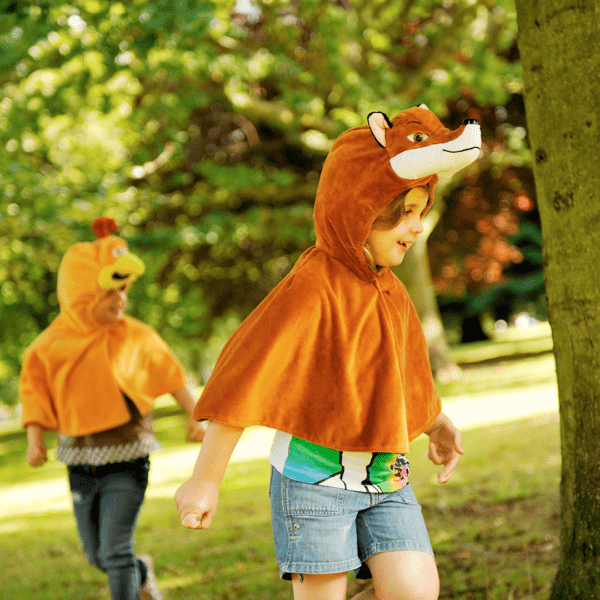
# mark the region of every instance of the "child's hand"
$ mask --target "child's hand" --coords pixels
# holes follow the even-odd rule
[[[175,493],[175,502],[183,526],[190,529],[208,529],[213,519],[216,510],[218,498],[218,486],[208,483],[198,483],[191,479],[182,484]]]
[[[446,483],[450,478],[455,467],[464,451],[462,447],[462,433],[456,428],[448,417],[441,412],[426,433],[430,436],[430,440],[428,457],[434,464],[439,465],[443,464],[444,468],[438,476],[439,483]]]
[[[185,438],[187,442],[202,442],[206,433],[209,421],[205,420],[200,422],[194,420],[190,418],[187,425]]]
[[[47,460],[47,447],[44,438],[44,431],[41,425],[34,423],[27,424],[27,438],[28,442],[27,451],[27,461],[31,466],[35,467],[43,465]]]
[[[47,448],[45,443],[43,439],[28,442],[27,451],[27,460],[30,465],[34,467],[42,466],[47,460]]]

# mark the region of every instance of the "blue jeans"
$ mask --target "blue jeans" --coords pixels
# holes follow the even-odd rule
[[[87,559],[91,565],[105,571],[108,577],[112,600],[139,600],[140,589],[146,577],[146,567],[133,553],[135,525],[144,497],[148,482],[149,460],[147,456],[133,461],[94,467],[86,465],[68,467],[69,479],[75,515],[79,533]]]

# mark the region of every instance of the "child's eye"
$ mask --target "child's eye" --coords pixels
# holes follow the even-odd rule
[[[415,142],[420,142],[425,141],[428,137],[428,135],[423,133],[415,133],[407,136],[410,141]]]

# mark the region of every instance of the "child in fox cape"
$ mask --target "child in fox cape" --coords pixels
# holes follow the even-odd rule
[[[91,225],[98,239],[73,245],[65,254],[59,267],[57,292],[61,309],[59,315],[33,342],[25,351],[20,380],[23,424],[28,434],[27,459],[32,466],[41,466],[48,460],[44,431],[59,431],[56,458],[67,465],[75,516],[86,556],[90,564],[107,572],[112,600],[157,600],[162,597],[157,587],[151,558],[146,555],[134,556],[133,541],[136,522],[148,481],[149,453],[161,447],[152,432],[151,413],[156,397],[169,393],[191,415],[195,401],[186,383],[182,366],[166,344],[152,328],[125,314],[128,287],[144,272],[144,263],[129,251],[125,240],[110,233],[118,227],[112,218],[98,218]],[[191,420],[187,432],[188,441],[201,441],[206,428]]]
[[[175,499],[183,525],[192,529],[208,529],[216,511],[219,486],[232,452],[245,426],[262,425],[276,430],[271,455],[270,497],[275,548],[281,578],[292,580],[295,599],[345,600],[348,569],[359,578],[373,578],[373,586],[356,596],[356,600],[438,598],[439,578],[423,516],[409,482],[410,465],[407,456],[410,441],[424,433],[430,436],[429,459],[444,466],[437,480],[447,482],[462,453],[461,434],[444,413],[433,381],[423,330],[406,289],[389,268],[402,262],[407,250],[423,230],[422,220],[432,203],[438,177],[447,178],[477,159],[482,145],[478,122],[468,119],[455,132],[447,129],[425,105],[403,111],[390,121],[384,113],[371,113],[367,125],[349,130],[337,139],[323,165],[314,210],[317,243],[302,255],[293,269],[240,326],[223,350],[193,413],[196,419],[211,419],[191,478],[178,489]]]

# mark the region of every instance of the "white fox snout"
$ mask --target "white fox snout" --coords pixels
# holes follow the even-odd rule
[[[440,180],[448,179],[460,170],[472,163],[478,158],[481,147],[481,134],[480,125],[475,121],[468,121],[462,134],[457,138],[449,142],[434,144],[428,146],[406,150],[389,160],[393,170],[401,178],[411,180],[429,176],[436,173]]]

